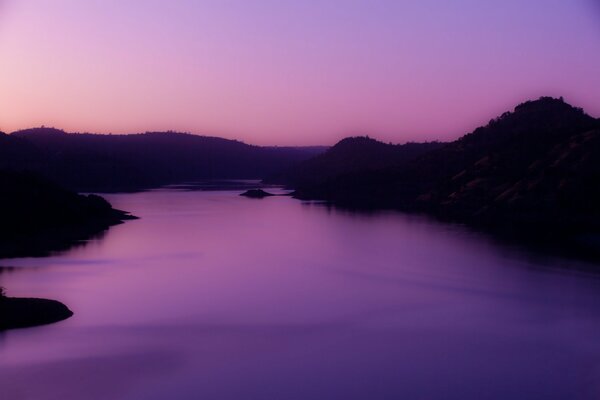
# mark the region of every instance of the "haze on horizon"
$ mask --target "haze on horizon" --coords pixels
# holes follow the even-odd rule
[[[600,116],[600,8],[596,0],[505,0],[501,1],[459,0],[454,1],[338,0],[321,1],[265,0],[178,0],[88,0],[0,0],[0,129],[7,132],[44,124],[72,131],[125,133],[153,130],[175,130],[233,138],[256,144],[300,145],[331,144],[345,135],[367,133],[385,141],[454,139],[525,100],[547,95],[560,96],[594,116]]]

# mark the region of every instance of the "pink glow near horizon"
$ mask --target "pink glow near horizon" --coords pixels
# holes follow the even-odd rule
[[[7,132],[43,124],[73,131],[121,133],[169,129],[234,138],[257,144],[331,144],[343,136],[365,133],[386,141],[452,139],[475,128],[522,101],[544,95],[561,96],[595,116],[600,116],[600,12],[595,0],[511,0],[482,2],[477,0],[399,2],[394,0],[334,0],[324,1],[260,0],[146,1],[124,0],[0,0],[0,129]]]

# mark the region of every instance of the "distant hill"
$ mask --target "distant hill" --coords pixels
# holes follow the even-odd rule
[[[205,179],[260,179],[320,153],[326,149],[321,147],[266,147],[252,146],[238,141],[173,132],[154,132],[126,135],[74,134],[51,128],[36,128],[15,132],[9,135],[0,135],[0,167],[37,172],[71,189],[81,191],[124,191],[141,189],[166,184]]]
[[[0,168],[10,168],[19,165],[30,165],[35,168],[38,168],[45,156],[41,150],[31,143],[26,140],[11,136],[0,131]]]
[[[0,241],[0,258],[20,256],[36,256],[67,248],[76,242],[87,239],[102,232],[112,226],[132,218],[128,213],[113,209],[109,203],[101,197],[94,195],[80,195],[62,188],[32,173],[18,172],[0,170]]]
[[[409,143],[401,145],[388,144],[366,137],[351,137],[342,140],[324,153],[296,165],[284,172],[269,178],[268,182],[285,184],[296,187],[310,187],[319,186],[326,187],[336,179],[345,174],[364,171],[376,171],[387,168],[399,167],[421,155],[433,150],[441,148],[444,144],[439,142],[421,143]]]
[[[403,164],[383,167],[377,161],[336,171],[335,176],[325,184],[301,181],[296,184],[297,196],[301,198],[321,198],[343,205],[357,207],[385,207],[428,211],[443,216],[485,225],[552,230],[550,231],[600,229],[600,122],[560,99],[545,97],[538,100],[526,102],[461,138],[418,156]],[[332,168],[324,167],[320,172],[312,171],[316,175],[328,176]],[[317,163],[325,165],[321,160],[327,153],[304,164]],[[365,153],[373,151],[367,143]]]

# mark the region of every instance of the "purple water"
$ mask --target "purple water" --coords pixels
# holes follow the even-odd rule
[[[15,267],[0,274],[0,284],[7,287],[10,295],[54,298],[63,301],[76,313],[72,319],[50,326],[6,332],[0,336],[0,399],[220,399],[302,400],[323,399],[599,399],[600,393],[600,280],[581,262],[544,256],[516,247],[508,247],[461,227],[398,213],[363,215],[337,211],[283,197],[254,200],[237,196],[238,192],[158,191],[107,196],[112,203],[143,218],[112,228],[104,237],[53,258],[0,260],[2,266]]]

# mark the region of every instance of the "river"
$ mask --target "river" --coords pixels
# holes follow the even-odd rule
[[[42,297],[61,300],[76,313],[71,319],[52,325],[3,333],[0,337],[0,399],[89,399],[219,399],[295,400],[330,399],[596,399],[600,397],[600,278],[586,262],[535,253],[517,245],[507,245],[458,225],[440,223],[424,217],[392,212],[361,214],[301,202],[288,197],[249,199],[238,196],[239,191],[192,191],[167,189],[140,193],[107,195],[112,204],[142,218],[111,228],[105,235],[64,253],[44,258],[1,260],[0,283],[15,297]]]

